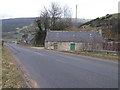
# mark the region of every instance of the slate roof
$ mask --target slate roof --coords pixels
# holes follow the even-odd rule
[[[32,41],[35,37],[35,35],[31,35],[28,39],[28,41]]]
[[[62,32],[58,31],[49,31],[51,32],[47,32],[46,38],[45,41],[48,42],[46,41],[51,42],[89,42],[87,43],[91,42],[95,42],[99,43],[102,42],[102,36],[97,32],[87,32],[89,31],[84,32],[76,31],[72,32],[71,30],[71,32],[63,31],[64,32],[60,31]]]

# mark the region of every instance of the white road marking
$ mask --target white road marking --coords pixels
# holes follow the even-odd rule
[[[62,61],[64,60],[55,59],[56,61],[64,63],[69,63],[64,61]]]
[[[36,54],[38,54],[42,56],[47,56],[44,54],[42,54],[38,52],[33,52]]]

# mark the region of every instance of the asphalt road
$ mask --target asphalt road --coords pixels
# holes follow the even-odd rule
[[[58,52],[43,50],[38,50],[29,48],[25,48],[25,47],[13,44],[6,44],[11,50],[13,52],[14,56],[18,58],[20,62],[24,65],[24,67],[29,73],[29,74],[33,80],[35,80],[39,86],[39,87],[44,88],[118,88],[118,66],[117,62],[113,62],[108,60],[94,58],[92,57],[77,55],[70,54]]]

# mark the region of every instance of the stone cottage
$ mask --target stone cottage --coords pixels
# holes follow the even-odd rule
[[[92,32],[88,31],[90,32],[86,31],[82,32],[78,31],[51,31],[47,32],[47,33],[45,41],[45,48],[48,49],[65,50],[63,51],[72,50],[87,50],[96,49],[100,49],[98,50],[102,49],[102,36],[97,32]]]

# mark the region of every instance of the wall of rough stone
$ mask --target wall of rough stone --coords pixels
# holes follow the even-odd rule
[[[96,43],[91,43],[93,44],[89,43],[81,43],[69,42],[45,42],[45,49],[55,49],[55,45],[57,45],[57,50],[65,51],[70,50],[70,45],[73,43],[75,44],[75,50],[80,50],[93,49],[99,49],[99,50],[103,49],[102,46],[103,48],[102,44]]]

